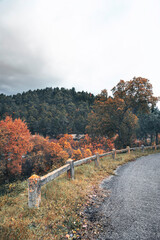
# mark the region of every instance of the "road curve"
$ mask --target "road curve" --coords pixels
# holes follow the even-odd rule
[[[109,197],[106,197],[99,210],[103,220],[102,221],[104,230],[97,239],[100,240],[160,240],[160,153],[139,158],[135,161],[129,163],[122,166],[117,170],[116,175],[109,180],[108,179],[104,180],[101,187],[110,191]]]

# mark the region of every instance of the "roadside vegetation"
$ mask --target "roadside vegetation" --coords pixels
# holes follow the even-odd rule
[[[99,168],[96,169],[93,162],[80,166],[75,169],[75,180],[68,180],[66,174],[51,182],[42,187],[42,201],[39,209],[29,209],[27,205],[28,200],[27,181],[20,181],[9,184],[3,185],[0,188],[1,192],[0,201],[0,235],[2,240],[16,239],[56,239],[54,240],[63,239],[86,239],[87,222],[83,216],[83,211],[88,204],[90,204],[90,198],[94,193],[94,189],[98,189],[99,183],[105,178],[114,173],[114,171],[118,166],[133,160],[141,156],[157,152],[159,152],[154,150],[148,150],[144,153],[140,151],[122,154],[118,154],[116,160],[113,160],[111,156],[101,158]]]
[[[76,160],[88,157],[93,155],[98,152],[100,154],[107,151],[111,150],[114,146],[113,140],[105,137],[95,137],[94,139],[90,137],[86,134],[82,136],[84,137],[78,141],[74,141],[72,135],[66,134],[56,139],[49,139],[48,137],[44,138],[44,137],[37,134],[35,135],[31,135],[28,129],[26,124],[20,119],[14,119],[13,121],[11,117],[7,117],[4,121],[0,121],[0,183],[9,182],[19,179],[23,179],[29,177],[33,174],[43,175],[49,171],[52,171],[57,168],[63,165],[70,158]]]

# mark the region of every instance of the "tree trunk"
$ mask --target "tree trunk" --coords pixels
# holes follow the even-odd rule
[[[151,141],[150,145],[152,145],[153,139],[153,134],[151,134]]]
[[[145,135],[145,145],[147,146],[148,145],[147,140],[147,135]]]
[[[158,132],[156,132],[156,144],[157,146],[159,141],[158,140]]]

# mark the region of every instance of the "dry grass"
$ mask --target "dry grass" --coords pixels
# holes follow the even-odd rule
[[[137,152],[129,154],[118,154],[116,160],[114,160],[110,157],[105,157],[101,159],[99,168],[95,168],[94,163],[83,165],[75,169],[75,180],[67,180],[66,174],[51,182],[42,187],[42,201],[40,209],[29,209],[27,205],[28,196],[27,187],[27,181],[19,182],[5,186],[6,192],[1,191],[0,202],[0,240],[29,239],[29,240],[36,239],[58,239],[80,239],[79,237],[82,227],[82,220],[79,213],[81,212],[88,200],[88,195],[92,194],[93,189],[106,177],[111,174],[113,174],[118,165],[121,165],[138,157],[152,153],[157,151],[146,151],[145,153]],[[74,237],[69,237],[71,232]]]

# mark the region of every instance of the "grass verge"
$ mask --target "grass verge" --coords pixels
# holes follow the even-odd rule
[[[27,185],[27,181],[13,183],[9,185],[3,186],[3,192],[1,186],[0,203],[0,240],[7,240],[21,239],[25,240],[40,239],[40,240],[53,239],[57,240],[62,239],[84,239],[83,234],[85,225],[80,214],[89,202],[89,197],[93,192],[94,188],[97,188],[100,182],[109,175],[114,174],[114,171],[118,166],[142,156],[159,152],[154,150],[148,150],[143,153],[138,151],[124,154],[118,154],[116,160],[113,160],[111,155],[100,159],[100,168],[95,168],[94,163],[86,164],[75,168],[75,180],[68,180],[65,174],[42,187],[42,201],[40,209],[29,209],[27,205],[28,198]]]

